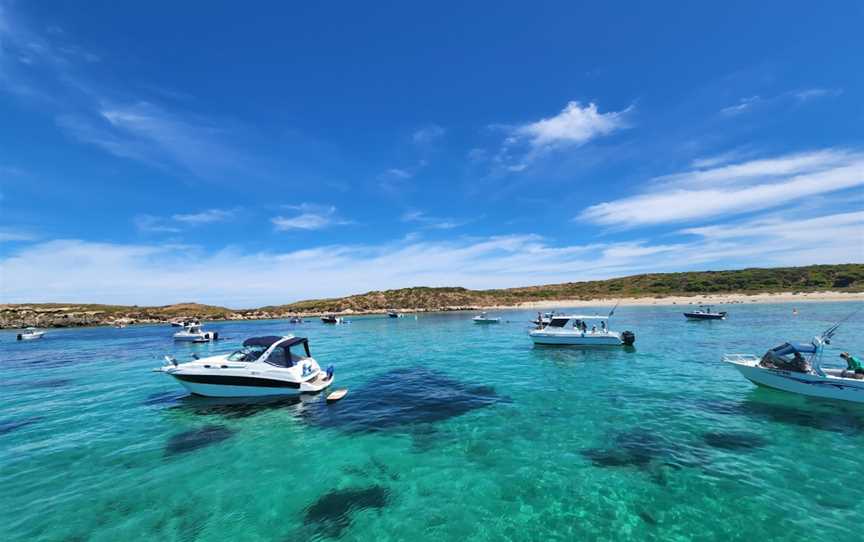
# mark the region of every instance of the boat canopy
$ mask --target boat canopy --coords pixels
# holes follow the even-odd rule
[[[794,355],[796,352],[804,354],[812,354],[817,352],[817,346],[811,343],[785,343],[772,349],[771,352],[777,356],[781,356]]]
[[[261,337],[254,337],[247,339],[243,342],[243,347],[252,346],[261,346],[267,348],[280,341],[287,338],[282,336],[263,336]],[[293,336],[281,346],[288,347],[306,341],[306,338],[294,337]]]

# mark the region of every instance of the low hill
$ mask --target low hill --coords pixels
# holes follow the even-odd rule
[[[57,303],[0,305],[0,328],[15,328],[30,325],[45,327],[64,327],[102,325],[118,322],[145,323],[165,322],[177,318],[193,318],[211,320],[231,320],[277,318],[298,314],[318,314],[328,312],[379,312],[391,308],[402,310],[449,310],[495,306],[516,305],[524,302],[677,296],[692,296],[708,294],[746,294],[829,291],[848,292],[864,292],[864,263],[780,268],[754,268],[741,270],[643,274],[613,279],[491,290],[473,290],[457,287],[415,287],[371,292],[339,298],[310,300],[255,309],[234,310],[223,307],[188,302],[164,306],[147,307],[92,304],[65,304]]]
[[[290,304],[261,308],[268,311],[321,312],[367,311],[388,309],[435,309],[447,307],[471,307],[511,305],[525,302],[551,300],[583,300],[622,297],[692,296],[706,294],[734,293],[753,294],[758,293],[832,291],[859,292],[864,291],[864,263],[780,268],[753,268],[740,270],[643,274],[613,279],[493,290],[472,290],[449,287],[440,288],[418,287],[372,292],[340,298],[303,301]]]

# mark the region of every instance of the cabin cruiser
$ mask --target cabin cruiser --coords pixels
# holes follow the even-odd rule
[[[835,324],[832,328],[806,343],[784,343],[767,351],[761,358],[751,354],[727,354],[723,356],[723,361],[732,365],[746,378],[757,385],[810,396],[864,403],[864,379],[855,378],[856,374],[843,369],[821,368],[824,345],[829,343],[839,324]]]
[[[17,334],[17,340],[33,340],[40,339],[44,336],[46,332],[38,329],[34,327],[28,327],[21,333]]]
[[[218,339],[218,332],[214,332],[204,331],[200,323],[190,323],[181,331],[174,334],[174,340],[199,343],[207,342]]]
[[[551,321],[552,317],[557,314],[554,312],[548,312],[542,313],[538,312],[538,317],[531,321],[535,326],[543,326],[548,325]]]
[[[500,317],[493,317],[488,315],[487,312],[483,311],[478,315],[472,318],[473,323],[478,324],[496,324],[500,323]]]
[[[344,319],[341,317],[330,314],[331,315],[324,315],[320,318],[323,323],[328,324],[340,324],[344,323]]]
[[[401,316],[397,311],[393,310],[388,310],[387,313],[388,317],[393,318],[400,318]]]
[[[687,319],[702,320],[720,320],[725,319],[727,315],[727,311],[713,312],[711,306],[701,306],[696,310],[684,313],[684,315]]]
[[[634,345],[636,335],[630,331],[619,333],[608,329],[608,322],[611,317],[611,312],[609,316],[559,315],[552,316],[548,324],[540,325],[529,331],[529,335],[535,344],[546,345],[606,346]]]
[[[166,356],[166,365],[154,370],[173,377],[192,394],[213,397],[291,396],[322,391],[334,382],[334,371],[332,366],[325,371],[321,369],[317,361],[311,356],[307,338],[290,335],[254,337],[243,341],[243,348],[232,353],[197,359],[184,363],[178,363],[176,359]]]

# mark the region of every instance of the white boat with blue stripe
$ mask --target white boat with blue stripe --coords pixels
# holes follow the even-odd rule
[[[751,354],[727,354],[723,356],[723,361],[732,365],[746,378],[757,385],[815,397],[864,403],[864,378],[849,370],[837,368],[821,368],[825,343],[830,345],[830,339],[841,323],[837,323],[821,335],[813,338],[809,343],[799,343],[787,342],[769,350],[761,358]]]
[[[243,348],[232,353],[197,359],[184,363],[178,363],[176,359],[166,356],[166,365],[154,370],[167,374],[176,380],[192,394],[211,397],[295,396],[304,393],[321,392],[334,382],[334,371],[331,365],[325,372],[311,355],[307,338],[289,336],[276,336],[253,337],[244,341]]]
[[[534,343],[540,345],[604,346],[631,346],[635,341],[635,335],[632,331],[617,332],[609,330],[609,321],[614,313],[614,307],[608,316],[592,315],[567,315],[555,314],[549,316],[548,322],[540,317],[538,326],[528,332]]]

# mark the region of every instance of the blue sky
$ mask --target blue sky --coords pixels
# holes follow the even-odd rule
[[[327,3],[248,5],[214,2],[57,2],[0,2],[0,302],[75,301],[156,304],[193,300],[241,307],[415,285],[454,285],[489,288],[612,277],[635,273],[864,261],[864,6],[851,1],[816,6],[808,2],[617,2]]]

